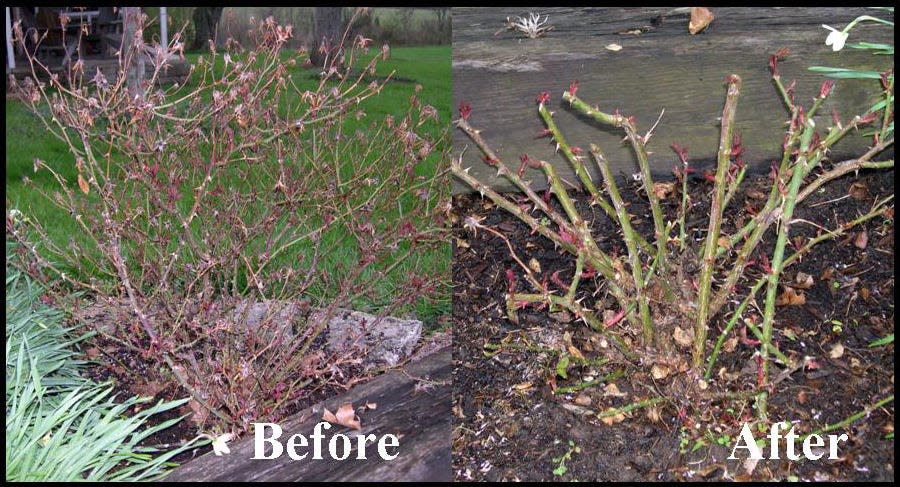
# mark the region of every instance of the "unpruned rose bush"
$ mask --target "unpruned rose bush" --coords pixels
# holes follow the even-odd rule
[[[100,303],[125,311],[113,326],[96,326],[102,336],[142,356],[147,366],[134,374],[187,389],[200,426],[242,429],[251,421],[273,417],[315,385],[331,379],[344,383],[353,379],[347,368],[360,361],[350,353],[325,353],[320,334],[337,307],[356,302],[376,302],[382,315],[445,292],[443,277],[420,267],[409,256],[445,248],[443,217],[448,199],[445,172],[446,130],[438,125],[438,110],[419,101],[415,93],[393,116],[367,118],[365,101],[378,95],[389,79],[374,77],[378,55],[367,64],[356,59],[364,54],[365,43],[346,38],[329,53],[326,67],[308,72],[294,68],[308,64],[306,51],[282,51],[292,32],[269,17],[255,31],[258,48],[247,49],[234,44],[202,54],[183,85],[157,86],[172,59],[183,56],[183,42],[177,34],[170,46],[132,44],[121,52],[118,76],[86,71],[81,60],[74,63],[66,76],[57,76],[31,56],[32,77],[19,83],[20,94],[52,136],[67,144],[76,176],[68,179],[60,168],[34,158],[34,170],[51,172],[60,185],[46,199],[72,216],[80,231],[66,242],[54,242],[34,216],[7,220],[7,232],[20,242],[28,271],[38,278],[56,277]],[[137,85],[125,81],[140,52],[146,54],[147,79]],[[268,302],[269,312],[260,323],[248,323],[248,303]],[[404,287],[386,292],[389,274]],[[296,319],[314,308],[325,309],[313,319]],[[24,42],[22,30],[15,26],[16,42]],[[282,330],[287,315],[293,329]],[[395,276],[407,271],[405,282]]]

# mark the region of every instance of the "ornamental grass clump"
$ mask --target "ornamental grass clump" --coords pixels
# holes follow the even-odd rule
[[[709,177],[713,184],[708,217],[702,218],[705,236],[695,242],[687,228],[692,207],[687,148],[672,144],[678,159],[674,181],[656,181],[649,164],[647,145],[653,130],[642,134],[634,117],[606,111],[579,96],[576,81],[562,94],[563,106],[622,134],[636,157],[642,194],[648,203],[652,232],[640,233],[602,148],[592,143],[586,151],[566,140],[549,107],[551,94],[544,92],[537,97],[537,112],[546,127],[545,133],[573,168],[591,205],[599,207],[621,232],[616,236],[604,235],[604,246],[580,211],[551,163],[522,155],[516,167],[500,159],[473,123],[472,107],[462,102],[457,126],[476,144],[486,162],[525,196],[501,195],[469,173],[460,156],[452,161],[452,174],[570,255],[576,270],[569,281],[557,274],[540,276],[540,266],[524,264],[507,237],[472,215],[465,217],[463,226],[472,231],[485,230],[505,241],[520,269],[507,271],[506,307],[508,319],[516,323],[518,311],[528,307],[567,312],[604,337],[618,353],[621,361],[649,369],[654,379],[664,379],[673,372],[684,372],[679,399],[755,396],[761,420],[766,418],[766,398],[774,383],[772,369],[797,370],[808,358],[784,354],[773,340],[776,303],[785,270],[818,243],[833,238],[866,221],[880,216],[893,217],[893,195],[876,202],[866,214],[832,229],[823,228],[817,237],[794,239],[791,230],[795,208],[824,183],[858,169],[893,167],[893,160],[872,160],[893,144],[892,133],[878,138],[864,154],[823,170],[822,165],[832,147],[849,133],[868,125],[883,126],[881,118],[891,117],[893,83],[883,83],[883,98],[889,101],[879,110],[842,121],[836,114],[825,129],[813,120],[835,85],[827,80],[810,106],[801,106],[781,81],[777,61],[787,53],[783,49],[770,58],[771,77],[789,114],[780,161],[770,169],[771,186],[762,208],[733,231],[723,231],[723,216],[747,173],[740,136],[733,127],[742,87],[741,78],[735,74],[725,77],[725,97],[715,170]],[[751,391],[711,392],[712,373],[724,341],[732,333],[739,322],[753,334],[746,342],[758,347],[756,387]],[[542,170],[548,189],[541,195],[522,176],[528,167]],[[667,220],[660,200],[678,192],[677,218]],[[746,309],[763,290],[760,320],[746,319]],[[656,404],[660,398],[650,398],[601,416]],[[594,183],[587,170],[590,163],[599,168],[603,184]],[[769,253],[760,245],[764,238],[774,239],[774,250]],[[593,280],[599,293],[584,292],[584,283]]]
[[[367,117],[367,106],[392,80],[376,72],[379,53],[369,52],[367,40],[346,33],[325,49],[326,66],[312,68],[307,51],[282,49],[294,32],[270,17],[258,23],[254,47],[228,42],[223,49],[210,42],[183,83],[164,86],[157,83],[174,59],[183,58],[183,40],[176,34],[169,46],[144,45],[139,32],[121,48],[117,73],[88,72],[80,59],[59,75],[29,54],[31,76],[18,84],[19,94],[51,135],[66,143],[70,158],[54,164],[34,157],[35,177],[51,177],[59,185],[45,197],[75,221],[80,232],[61,242],[49,237],[46,223],[26,213],[17,218],[7,217],[7,234],[22,244],[24,268],[37,279],[59,278],[68,288],[87,292],[76,307],[99,306],[106,310],[106,322],[93,324],[105,349],[119,348],[139,358],[141,367],[130,372],[159,391],[172,387],[189,393],[192,418],[201,429],[240,433],[253,421],[277,420],[288,407],[327,383],[346,385],[358,379],[361,359],[357,350],[325,350],[322,331],[340,307],[361,306],[380,316],[414,310],[421,300],[440,299],[446,292],[444,278],[424,256],[440,254],[446,247],[442,220],[446,205],[446,130],[438,125],[438,110],[418,99],[419,85],[392,115]],[[15,37],[30,52],[43,38],[28,39],[17,25]],[[128,80],[139,63],[145,63],[146,79]]]
[[[160,414],[183,405],[188,399],[150,404],[150,398],[133,397],[125,399],[114,397],[112,384],[98,384],[82,376],[86,363],[78,358],[77,348],[89,335],[78,335],[63,326],[63,313],[44,304],[46,287],[35,282],[11,264],[10,256],[16,244],[7,241],[6,283],[6,481],[57,481],[106,480],[133,481],[159,479],[167,473],[173,457],[197,446],[199,442],[191,441],[177,447],[148,445],[148,439],[182,420],[183,416],[161,420],[156,419]]]

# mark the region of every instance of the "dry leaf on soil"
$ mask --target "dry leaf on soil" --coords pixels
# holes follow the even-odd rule
[[[738,341],[738,337],[732,337],[728,339],[723,343],[723,350],[727,353],[733,352],[736,348]]]
[[[530,382],[522,382],[524,383],[515,384],[513,387],[514,390],[519,391],[525,391],[531,389],[534,385]]]
[[[351,402],[347,402],[342,404],[335,414],[331,413],[327,408],[323,408],[323,414],[322,419],[332,424],[336,424],[358,430],[361,429],[360,421],[356,414]]]
[[[620,391],[615,383],[609,383],[604,388],[604,394],[609,396],[622,397],[627,396],[627,394]]]
[[[572,344],[570,344],[566,346],[569,354],[574,357],[581,360],[585,360],[585,358],[582,352]]]
[[[195,424],[201,425],[205,422],[209,415],[209,411],[195,400],[192,399],[188,404],[190,410],[194,413],[191,415],[191,419]]]
[[[662,364],[654,364],[651,369],[651,374],[654,379],[658,380],[663,379],[668,376],[672,372],[669,366]]]
[[[868,241],[868,235],[867,231],[864,227],[860,232],[858,232],[856,237],[854,240],[854,244],[857,248],[862,249],[866,249]]]
[[[624,413],[610,414],[616,410],[616,408],[609,408],[601,414],[601,420],[604,424],[608,425],[612,425],[623,421],[626,419]]]
[[[683,329],[676,325],[673,336],[677,344],[684,347],[692,347],[694,335],[693,330],[694,329],[689,327],[687,330]]]
[[[574,400],[575,404],[582,406],[590,406],[592,402],[591,398],[586,394],[582,393],[581,392]]]
[[[866,184],[857,180],[856,182],[852,183],[849,189],[850,196],[857,200],[865,200],[868,196],[868,188]]]
[[[792,286],[799,289],[808,289],[812,287],[814,283],[814,278],[810,275],[803,272],[798,272],[795,278],[795,282]]]
[[[789,306],[802,305],[806,303],[805,295],[801,292],[796,291],[790,287],[786,287],[781,295],[778,296],[776,300],[776,306]]]
[[[829,357],[833,359],[837,359],[843,356],[844,352],[844,347],[841,343],[837,343],[832,347],[830,352]]]
[[[654,184],[653,191],[659,200],[664,200],[674,193],[675,189],[675,181],[671,182],[658,182]]]

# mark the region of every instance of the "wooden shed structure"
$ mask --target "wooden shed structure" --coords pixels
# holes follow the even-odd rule
[[[126,17],[125,8],[115,7],[5,7],[6,47],[7,74],[19,77],[30,76],[31,71],[26,52],[32,54],[52,73],[65,73],[78,59],[84,63],[85,72],[92,72],[99,68],[110,79],[115,77],[119,62],[118,52],[126,35]],[[170,69],[160,81],[171,81],[183,78],[188,68],[179,58],[169,58]],[[160,7],[160,45],[168,46],[168,27],[166,7]],[[14,28],[17,24],[24,34],[25,43],[14,43]]]

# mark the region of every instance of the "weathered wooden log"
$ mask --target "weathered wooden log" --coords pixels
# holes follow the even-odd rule
[[[278,459],[254,459],[254,439],[252,434],[230,446],[230,454],[216,457],[212,452],[184,464],[167,477],[167,481],[448,481],[452,480],[450,447],[451,425],[451,376],[452,364],[450,347],[445,347],[399,369],[391,371],[336,397],[306,409],[278,424],[283,428],[282,443],[294,434],[311,435],[315,425],[321,421],[324,406],[334,413],[345,401],[359,407],[367,402],[376,403],[378,408],[361,414],[362,429],[357,432],[336,425],[326,432],[326,439],[339,432],[353,438],[356,434],[395,435],[399,438],[399,455],[392,460],[384,461],[370,444],[365,460],[357,460],[356,450],[345,460],[335,460],[326,454],[323,459],[290,460],[286,452]]]
[[[555,28],[536,40],[503,29],[507,19],[528,14],[520,8],[453,8],[453,78],[454,106],[464,101],[472,106],[471,122],[506,163],[515,168],[522,153],[556,163],[566,181],[579,182],[549,139],[534,136],[544,128],[534,101],[545,90],[551,94],[549,107],[569,144],[586,148],[593,142],[602,146],[616,173],[636,173],[636,162],[627,145],[621,143],[622,135],[580,118],[560,98],[572,81],[579,80],[578,96],[606,111],[636,116],[640,131],[648,131],[665,108],[665,112],[650,142],[651,160],[656,172],[669,174],[677,159],[670,146],[674,141],[689,148],[692,161],[712,160],[716,154],[721,112],[725,96],[724,77],[735,72],[744,80],[735,129],[743,136],[744,160],[758,167],[768,167],[769,161],[779,158],[786,112],[772,83],[767,65],[770,54],[785,46],[791,53],[779,66],[786,85],[796,78],[795,100],[809,106],[826,77],[806,70],[811,64],[882,71],[893,64],[890,58],[848,48],[836,53],[823,43],[828,33],[821,24],[841,28],[862,13],[893,17],[887,12],[858,8],[711,8],[716,18],[706,31],[694,36],[688,33],[689,9],[655,8],[534,8]],[[880,88],[877,80],[838,80],[834,94],[820,111],[821,127],[829,127],[832,108],[845,120],[870,108]],[[461,131],[453,132],[454,157],[467,145],[463,163],[482,180],[506,191],[511,186],[480,160],[480,153]],[[882,25],[861,23],[851,32],[850,41],[893,42],[893,29]],[[856,154],[872,141],[857,134],[837,145],[832,158]],[[539,170],[529,169],[525,176],[533,179],[536,190],[547,186]],[[469,191],[460,181],[454,181],[454,192]],[[618,52],[605,48],[612,43],[623,47]],[[600,172],[591,167],[595,181]]]

